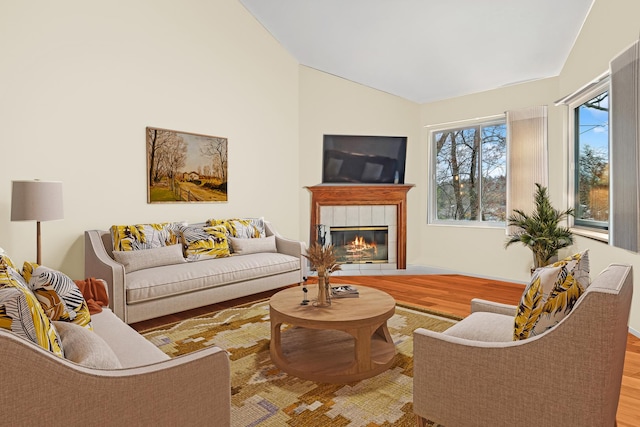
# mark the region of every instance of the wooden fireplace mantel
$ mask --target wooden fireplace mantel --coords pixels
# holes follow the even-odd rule
[[[320,215],[320,206],[347,206],[370,205],[395,205],[397,209],[397,269],[406,269],[406,224],[407,220],[406,195],[409,190],[415,186],[414,184],[358,184],[354,185],[346,184],[319,184],[311,187],[304,187],[312,193],[310,227],[310,244],[315,243],[317,236],[316,229]]]

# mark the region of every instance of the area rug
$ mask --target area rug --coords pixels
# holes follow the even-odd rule
[[[231,411],[232,425],[237,427],[258,426],[298,426],[319,427],[336,426],[369,427],[412,426],[416,423],[412,407],[413,346],[412,333],[418,327],[439,331],[445,330],[458,320],[427,311],[398,304],[395,315],[388,321],[388,328],[396,346],[396,357],[390,369],[372,378],[346,384],[317,383],[297,378],[282,372],[271,363],[269,352],[270,325],[268,300],[224,310],[142,332],[142,335],[168,355],[174,357],[211,346],[218,346],[228,351],[231,363],[232,406]]]

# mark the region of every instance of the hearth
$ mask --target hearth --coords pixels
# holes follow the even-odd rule
[[[331,242],[334,246],[338,263],[347,264],[388,263],[388,226],[331,226],[330,229]]]

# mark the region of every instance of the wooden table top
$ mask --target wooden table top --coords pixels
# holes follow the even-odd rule
[[[289,319],[294,325],[318,328],[336,328],[336,324],[347,323],[353,327],[360,323],[369,324],[388,319],[395,311],[395,299],[385,292],[364,286],[358,286],[359,298],[332,298],[330,307],[316,307],[311,303],[307,305],[300,305],[304,295],[301,287],[288,288],[273,295],[270,300],[270,307],[278,313],[280,319],[285,321]],[[312,301],[317,291],[317,285],[308,285],[308,296]]]

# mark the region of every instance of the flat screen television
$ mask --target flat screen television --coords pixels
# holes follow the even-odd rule
[[[323,170],[322,183],[353,183],[357,184],[404,183],[405,171],[407,137],[389,136],[323,135]]]

